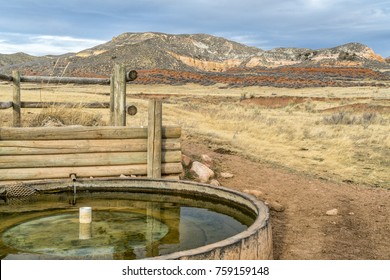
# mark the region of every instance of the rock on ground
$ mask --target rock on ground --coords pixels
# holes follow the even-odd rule
[[[189,167],[191,165],[192,161],[192,160],[189,156],[182,154],[182,163],[184,167]]]
[[[203,183],[207,183],[210,179],[210,178],[214,177],[214,173],[210,168],[203,164],[197,161],[194,161],[192,164],[191,171],[199,180],[199,181]]]
[[[262,191],[249,189],[245,189],[244,192],[252,195],[259,199],[264,199],[264,195]]]
[[[215,179],[212,179],[209,184],[212,185],[216,186],[220,186],[221,185],[219,181]]]
[[[213,162],[212,158],[208,155],[206,154],[202,154],[201,157],[203,164],[205,164],[207,167],[212,168],[213,166]]]
[[[326,213],[326,215],[330,216],[334,216],[338,215],[338,209],[330,209],[332,210],[328,210]]]
[[[220,175],[222,178],[226,178],[225,179],[234,177],[235,176],[231,173],[227,172],[221,172]]]

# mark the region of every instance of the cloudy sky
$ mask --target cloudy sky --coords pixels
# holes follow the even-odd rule
[[[383,56],[390,57],[390,1],[380,0],[243,0],[236,1],[222,0],[106,0],[0,0],[0,53],[6,54],[18,52],[25,52],[33,55],[60,54],[79,51],[107,41],[124,32],[147,32],[151,31],[175,34],[192,33],[205,33],[222,37],[267,50],[277,47],[300,47],[316,49],[332,47],[351,42],[359,42],[367,45]]]

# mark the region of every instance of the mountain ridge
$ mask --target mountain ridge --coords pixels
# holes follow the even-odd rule
[[[114,64],[122,63],[133,69],[162,69],[179,71],[202,72],[224,72],[233,68],[245,69],[291,67],[357,67],[374,68],[389,67],[389,58],[385,59],[376,53],[368,46],[358,43],[349,43],[332,48],[327,48],[314,50],[306,48],[276,48],[268,51],[238,43],[227,39],[206,34],[170,34],[154,32],[134,33],[127,32],[114,37],[110,41],[79,52],[55,56],[34,57],[24,54],[0,55],[0,72],[6,73],[18,68],[23,74],[34,75],[57,75],[86,76],[105,76],[110,75]]]

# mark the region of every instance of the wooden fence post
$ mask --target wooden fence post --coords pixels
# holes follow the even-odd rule
[[[20,81],[20,72],[15,70],[13,72],[12,70],[13,86],[13,126],[16,127],[20,127],[21,125],[21,110]]]
[[[148,117],[148,138],[147,161],[147,176],[150,178],[161,178],[161,155],[162,121],[162,102],[159,100],[149,100]]]
[[[126,70],[124,65],[114,65],[114,75],[113,79],[114,91],[114,119],[113,126],[126,126]]]
[[[114,77],[113,73],[110,77],[110,103],[109,107],[110,111],[110,126],[114,126],[115,125],[114,120],[115,112],[114,107],[115,109],[114,92]]]

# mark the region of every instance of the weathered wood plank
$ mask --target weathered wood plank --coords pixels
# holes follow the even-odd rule
[[[14,107],[13,106],[13,102],[11,101],[7,101],[9,102],[0,102],[0,109],[6,109]]]
[[[115,100],[114,89],[115,91],[114,82],[114,75],[111,75],[110,80],[110,121],[109,119],[110,123],[108,123],[112,126],[116,125],[115,124],[114,122],[115,116],[114,118],[115,113],[114,109],[115,105],[114,100]]]
[[[43,83],[55,83],[76,84],[109,84],[111,79],[107,78],[92,78],[70,77],[64,77],[36,76],[22,76],[21,78],[21,82]]]
[[[61,102],[21,102],[21,107],[24,108],[48,108],[56,106],[58,106],[66,108],[73,108],[77,107],[84,108],[109,108],[110,104],[107,102],[97,102],[81,103]]]
[[[84,108],[97,108],[95,109],[104,108],[109,108],[110,104],[107,102],[96,102],[82,103],[60,102],[35,102],[23,101],[21,102],[20,103],[20,107],[23,108],[48,108],[56,106],[58,106],[66,108],[73,108],[77,107]],[[9,102],[0,102],[0,109],[6,109],[14,107],[13,106],[13,102],[11,101],[7,101]]]
[[[0,74],[0,80],[7,81],[12,81],[13,79],[13,77],[11,76],[6,75],[2,74]]]
[[[12,72],[13,84],[13,126],[16,127],[20,127],[21,125],[21,110],[20,81],[20,75],[19,71],[14,71]]]
[[[2,169],[7,168],[54,167],[77,166],[102,166],[119,165],[142,164],[147,163],[147,152],[113,152],[111,153],[101,153],[67,154],[45,155],[24,155],[2,156],[0,158],[0,173],[4,173]],[[181,151],[166,151],[162,153],[162,160],[164,163],[171,162],[181,162]]]
[[[114,124],[116,126],[126,126],[126,70],[124,65],[114,65],[114,77],[113,81],[114,87]]]
[[[0,141],[0,156],[9,155],[33,155],[56,154],[88,153],[101,152],[147,152],[147,139],[111,139],[107,140],[103,139],[101,140],[44,140],[32,141],[28,140],[24,141]],[[180,138],[173,138],[171,139],[162,139],[162,150],[181,150]]]
[[[94,139],[136,139],[147,138],[148,133],[147,128],[129,127],[93,127],[71,126],[65,127],[32,127],[20,128],[0,127],[0,140],[68,140],[75,139],[73,140]],[[162,138],[180,138],[181,134],[181,127],[168,126],[170,127],[162,127]]]
[[[161,101],[153,100],[149,100],[148,117],[148,156],[147,154],[148,170],[147,175],[151,178],[161,178],[161,163],[162,157],[161,152],[162,116],[162,105]]]
[[[69,178],[70,173],[76,174],[78,178],[87,177],[107,177],[120,176],[121,174],[128,175],[146,175],[147,168],[146,164],[137,164],[135,165],[102,166],[78,167],[65,167],[43,168],[26,168],[8,169],[0,170],[0,181],[11,181],[53,179]],[[162,166],[162,174],[180,174],[182,171],[182,167],[181,163],[164,163]]]

